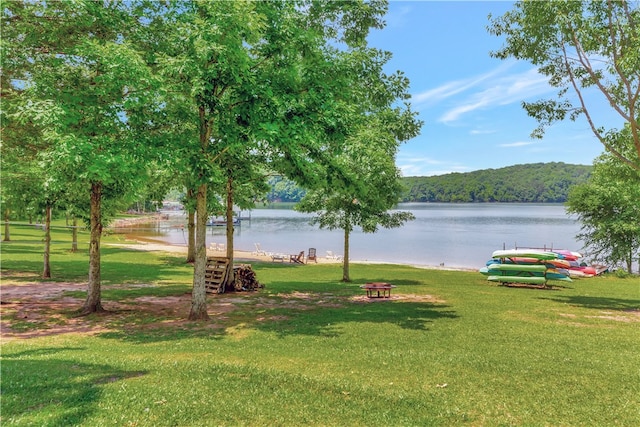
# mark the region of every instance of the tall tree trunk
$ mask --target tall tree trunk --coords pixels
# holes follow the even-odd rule
[[[229,176],[227,179],[226,188],[226,256],[229,260],[226,277],[225,289],[233,286],[235,280],[233,266],[234,258],[234,235],[233,212],[233,202],[234,198],[233,189],[233,178]]]
[[[91,187],[90,208],[90,234],[89,257],[89,274],[86,300],[81,311],[82,315],[104,311],[101,302],[101,274],[100,269],[101,265],[100,254],[100,243],[103,227],[101,214],[102,182],[93,182]]]
[[[187,184],[187,188],[184,205],[187,211],[187,252],[186,263],[194,263],[196,254],[195,247],[195,207],[194,209],[195,192],[191,185]]]
[[[349,267],[349,247],[350,231],[350,227],[348,224],[344,229],[344,245],[343,268],[343,275],[342,282],[350,282]]]
[[[50,259],[51,235],[51,221],[52,209],[51,205],[47,204],[45,211],[45,229],[44,244],[43,269],[42,278],[45,279],[51,278]]]
[[[205,280],[205,273],[207,257],[206,250],[206,233],[207,211],[207,183],[202,183],[198,188],[196,198],[196,224],[195,247],[196,255],[195,259],[191,308],[188,319],[191,320],[208,320],[209,318],[207,311]]]
[[[192,302],[188,320],[208,320],[209,318],[207,311],[206,297],[205,276],[207,258],[206,247],[206,225],[208,217],[207,206],[207,193],[206,172],[201,170],[199,182],[196,193],[196,208],[195,247],[194,273],[192,295]],[[206,156],[208,151],[209,140],[211,136],[211,125],[210,121],[206,119],[206,108],[202,105],[198,107],[199,113],[199,141],[202,157]]]
[[[188,222],[187,226],[188,242],[188,248],[186,262],[189,263],[195,263],[195,256],[196,252],[195,247],[195,234],[196,230],[195,217],[195,211],[192,209],[188,209]]]
[[[71,252],[77,252],[78,248],[78,234],[77,219],[74,215],[72,222],[72,243]]]
[[[5,221],[4,228],[4,236],[3,241],[10,241],[10,229],[9,220],[10,212],[9,208],[6,208],[4,217]]]

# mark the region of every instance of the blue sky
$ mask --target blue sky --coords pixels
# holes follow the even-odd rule
[[[553,97],[557,91],[549,86],[545,77],[537,73],[535,68],[524,61],[491,59],[489,52],[502,46],[503,40],[487,33],[488,15],[500,16],[513,7],[513,2],[491,1],[392,1],[385,19],[388,25],[382,30],[375,30],[369,37],[369,45],[392,52],[393,56],[386,71],[402,70],[409,79],[412,107],[424,122],[421,135],[402,145],[397,157],[397,164],[404,176],[427,176],[503,167],[518,164],[545,162],[562,162],[574,164],[589,164],[605,150],[592,133],[583,116],[575,122],[567,121],[557,123],[548,129],[543,140],[530,139],[530,134],[537,124],[521,107],[522,101],[532,101]],[[599,110],[596,115],[602,125],[615,128],[615,119],[607,104],[593,96]]]

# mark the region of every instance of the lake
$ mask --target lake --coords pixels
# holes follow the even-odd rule
[[[485,265],[494,250],[517,247],[530,247],[580,250],[583,246],[575,237],[580,228],[579,222],[567,214],[563,204],[457,204],[435,203],[409,203],[399,205],[397,209],[412,212],[417,218],[396,229],[382,229],[372,234],[363,233],[359,228],[351,234],[350,247],[350,260],[355,261],[369,261],[431,266],[443,265],[454,268],[479,268]],[[236,228],[234,243],[236,250],[254,251],[254,243],[259,243],[264,251],[293,254],[315,246],[319,256],[324,256],[327,250],[343,255],[343,232],[339,230],[325,230],[309,224],[312,215],[300,213],[288,208],[263,208],[251,210],[251,220],[243,220],[241,226]],[[187,244],[186,218],[183,212],[171,212],[169,221],[161,222],[157,229],[136,233],[174,244]],[[207,234],[207,243],[225,243],[225,227],[209,227]],[[185,224],[184,230],[178,227]]]

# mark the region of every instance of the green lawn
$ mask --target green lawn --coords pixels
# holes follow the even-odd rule
[[[634,426],[640,424],[640,279],[609,276],[578,280],[547,290],[497,286],[478,273],[419,269],[403,266],[353,264],[351,271],[353,283],[340,283],[341,271],[337,264],[297,266],[254,262],[253,269],[266,288],[258,292],[209,296],[211,322],[185,322],[189,307],[178,316],[160,312],[151,316],[137,311],[142,297],[169,298],[185,294],[190,289],[191,270],[181,259],[164,253],[143,253],[105,245],[119,238],[111,235],[104,239],[102,273],[104,278],[103,301],[106,306],[117,303],[130,306],[128,311],[76,319],[71,308],[61,308],[49,318],[34,321],[16,316],[4,303],[2,321],[25,333],[36,332],[33,338],[2,340],[1,425],[83,426],[290,426],[311,425],[334,426],[503,426]],[[2,287],[15,283],[37,282],[42,265],[41,232],[28,228],[13,228],[10,242],[2,242]],[[52,259],[54,281],[86,281],[88,262],[85,234],[81,235],[81,251],[72,255],[67,231],[55,231]],[[396,284],[391,301],[364,302],[359,285],[369,281],[388,281]],[[61,323],[79,320],[104,329],[96,333],[45,333]],[[82,298],[82,290],[64,295]]]

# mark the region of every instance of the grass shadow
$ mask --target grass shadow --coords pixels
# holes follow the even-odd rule
[[[160,281],[174,278],[178,275],[187,278],[193,267],[185,262],[185,258],[161,254],[155,255],[155,262],[149,263],[149,255],[133,249],[104,247],[101,250],[101,280],[103,284],[120,283],[134,283],[143,280],[147,282]],[[52,251],[50,265],[52,278],[38,280],[54,281],[52,282],[71,281],[87,281],[89,264],[87,251],[80,251],[72,253],[58,249]],[[3,250],[3,261],[2,270],[5,280],[13,279],[12,272],[33,273],[33,277],[42,275],[42,261],[21,260],[21,256],[26,253],[24,249],[15,247],[8,251]],[[23,281],[20,277],[16,277],[16,281]],[[20,256],[10,256],[15,254]]]
[[[169,315],[153,317],[148,314],[138,313],[134,307],[120,319],[110,322],[108,331],[99,333],[99,337],[137,343],[146,343],[178,340],[186,338],[220,339],[233,333],[239,328],[245,330],[253,329],[273,333],[281,337],[292,335],[305,335],[331,337],[340,335],[343,325],[351,323],[371,324],[380,326],[391,325],[410,330],[427,331],[431,323],[444,319],[455,319],[460,317],[446,304],[420,300],[420,296],[411,296],[417,300],[364,299],[360,288],[345,288],[337,292],[328,292],[330,284],[311,291],[293,283],[289,289],[276,292],[230,293],[218,296],[210,296],[208,308],[211,319],[207,321],[195,322]],[[217,312],[222,307],[225,312]]]
[[[256,322],[251,327],[267,332],[274,332],[280,337],[295,335],[330,337],[336,337],[340,335],[344,325],[354,323],[372,324],[374,328],[380,328],[386,325],[394,325],[403,329],[422,331],[427,331],[429,324],[441,319],[455,319],[460,317],[446,305],[415,302],[401,302],[388,300],[372,303],[352,303],[340,308],[322,308],[295,313],[290,311],[286,319],[278,322]]]
[[[405,279],[398,279],[390,280],[387,278],[380,277],[378,278],[367,278],[366,280],[360,279],[356,280],[347,284],[354,284],[358,286],[368,283],[377,282],[382,282],[389,283],[396,286],[424,286],[424,281]]]
[[[593,309],[617,311],[627,311],[640,309],[640,299],[626,299],[602,297],[596,297],[576,295],[560,295],[550,298],[540,298],[563,304],[567,304],[573,306],[577,306],[585,308]]]
[[[103,305],[109,312],[90,315],[83,319],[90,330],[102,337],[137,343],[161,342],[190,338],[221,339],[239,327],[275,332],[280,335],[295,334],[326,336],[340,333],[336,325],[358,322],[394,325],[405,329],[428,330],[429,324],[439,319],[454,319],[458,316],[450,308],[427,295],[419,287],[426,285],[421,276],[405,277],[399,272],[392,271],[386,276],[389,267],[360,267],[361,273],[354,276],[354,281],[346,283],[332,279],[335,269],[320,268],[314,272],[314,266],[291,265],[265,262],[250,262],[260,281],[266,285],[265,289],[255,293],[212,295],[208,297],[208,307],[211,320],[206,322],[187,321],[191,298],[176,300],[188,294],[191,286],[184,278],[156,286],[153,282],[162,280],[181,268],[181,274],[190,273],[191,267],[185,263],[184,258],[165,254],[157,255],[145,264],[138,265],[135,258],[140,252],[117,248],[106,248],[103,253]],[[406,295],[401,299],[361,302],[365,294],[359,285],[374,281],[388,281],[387,277],[395,277],[393,296]],[[73,316],[69,306],[70,302],[65,302],[66,306],[53,306],[41,316],[45,321],[28,325],[35,333],[41,330],[45,333],[63,333],[50,322],[63,321]],[[65,291],[63,298],[72,297],[80,301],[86,296],[86,290]],[[302,268],[305,274],[292,274],[291,266]],[[108,271],[116,272],[116,276],[110,276]],[[14,324],[22,320],[16,317]],[[98,331],[103,326],[107,331]],[[149,259],[151,255],[143,254]]]
[[[4,353],[1,367],[2,377],[2,420],[8,424],[31,425],[82,425],[89,416],[96,410],[95,406],[101,397],[101,385],[144,375],[147,372],[122,370],[107,365],[82,363],[68,360],[49,358],[41,359],[37,356],[49,356],[59,351],[80,350],[84,349],[56,348],[47,348],[34,352]],[[44,371],[48,375],[41,375]]]

